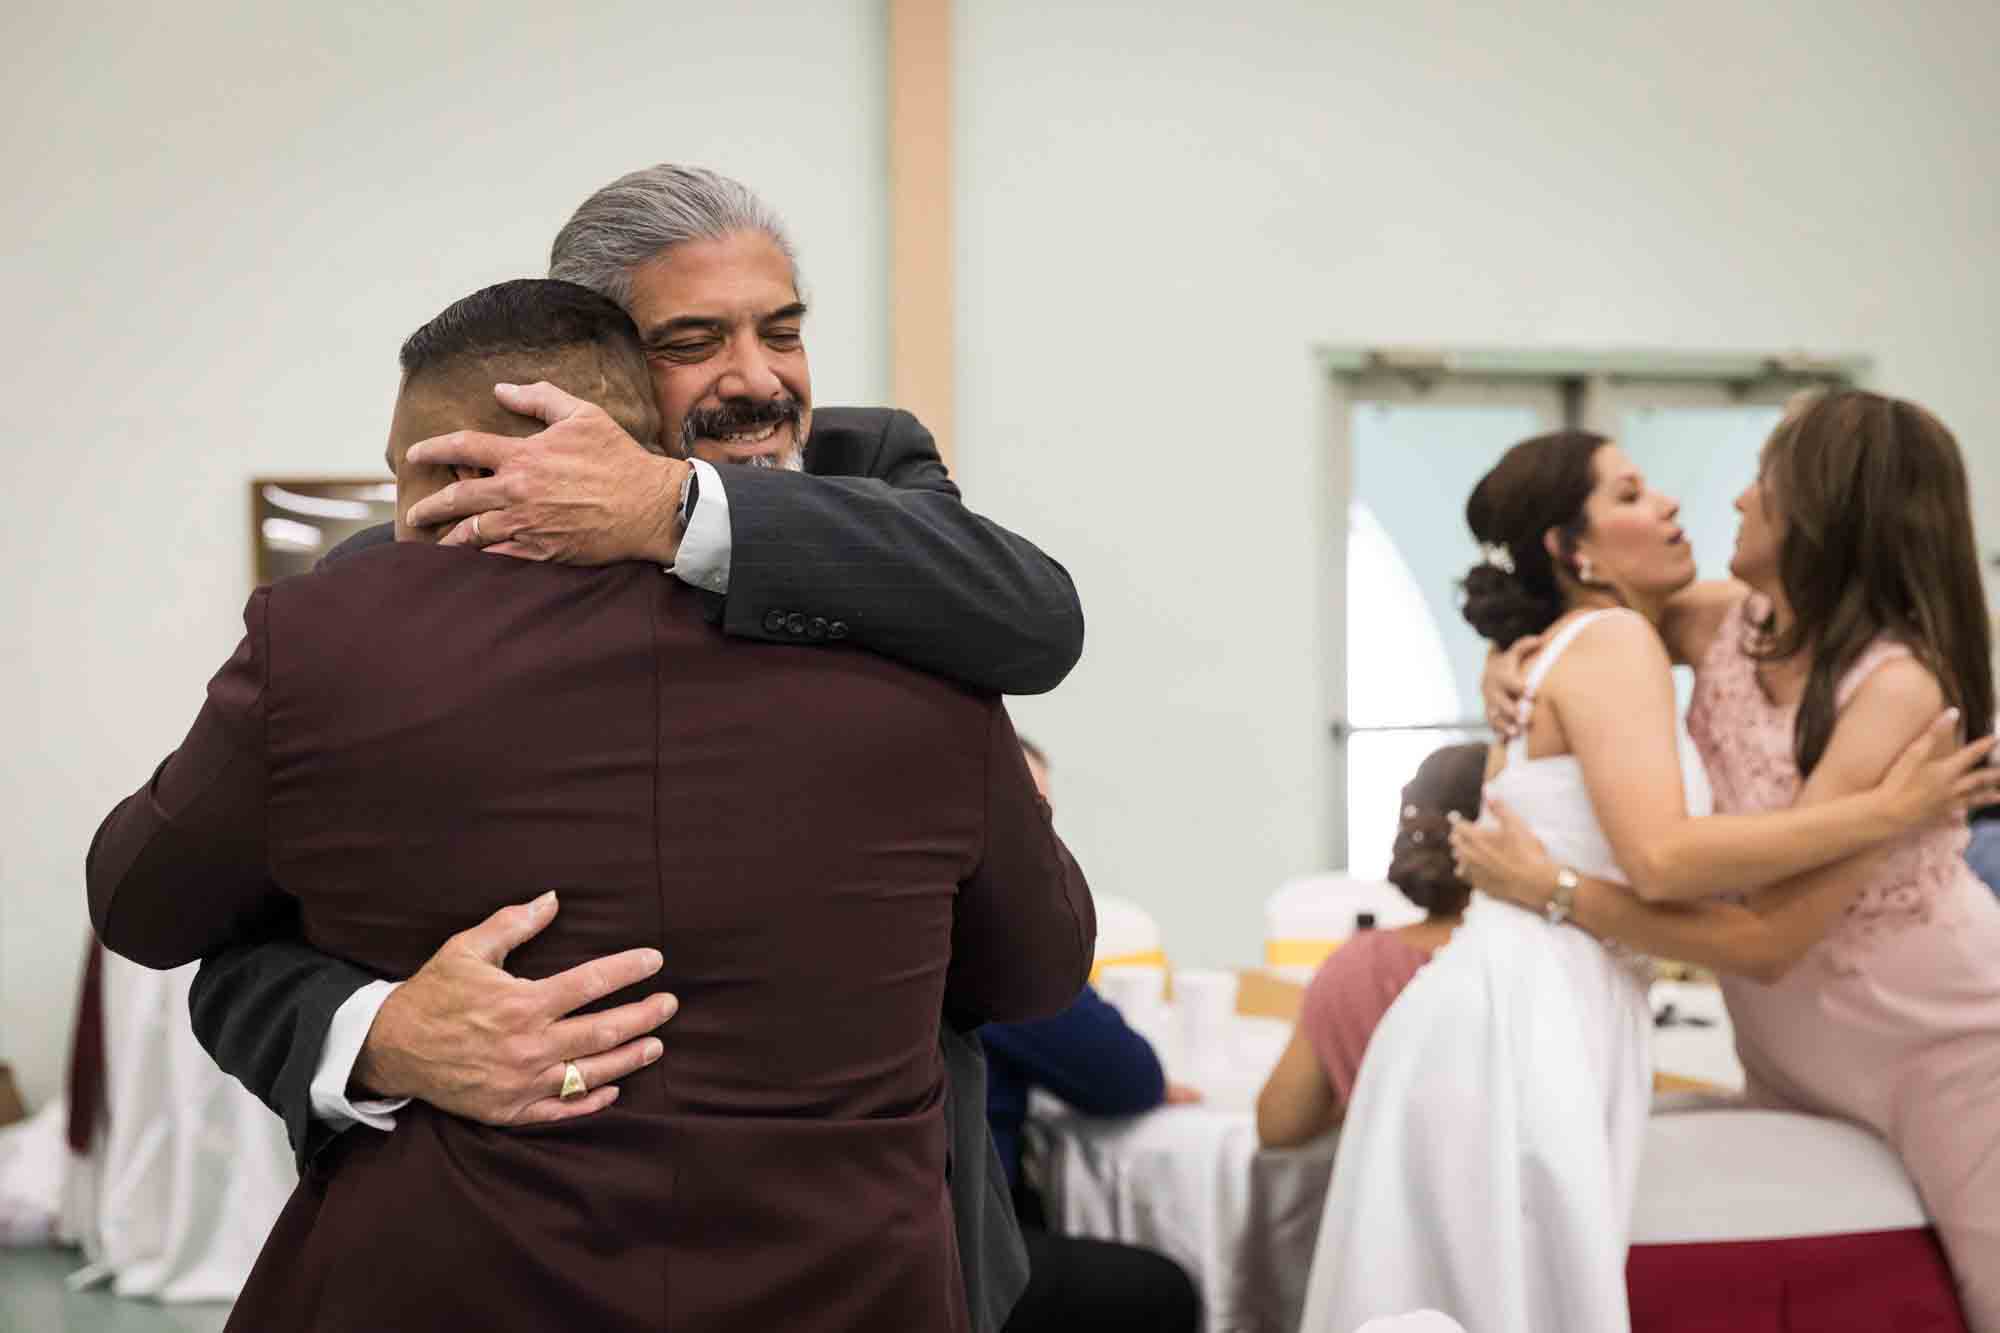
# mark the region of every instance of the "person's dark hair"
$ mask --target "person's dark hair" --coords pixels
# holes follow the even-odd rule
[[[402,345],[398,358],[407,383],[427,372],[467,359],[580,346],[599,346],[612,356],[628,359],[645,384],[645,365],[636,324],[615,302],[573,282],[548,279],[516,279],[489,286],[453,303],[411,335]]]
[[[1588,525],[1584,505],[1597,483],[1593,459],[1609,438],[1574,429],[1532,437],[1513,446],[1473,489],[1466,506],[1466,518],[1475,539],[1491,554],[1470,569],[1462,581],[1464,617],[1484,638],[1503,647],[1524,636],[1540,633],[1564,613],[1564,598],[1544,536],[1555,528],[1566,559],[1573,562],[1573,546]]]
[[[1448,814],[1454,812],[1468,820],[1478,816],[1488,751],[1484,744],[1472,743],[1445,747],[1429,755],[1403,790],[1401,811],[1388,878],[1404,895],[1432,916],[1456,916],[1465,910],[1472,890],[1455,872],[1449,841]]]
[[[1017,735],[1017,741],[1023,751],[1046,769],[1050,767],[1046,754],[1037,744],[1023,736]]]
[[[1960,709],[1964,736],[1977,737],[1992,731],[1994,708],[1990,629],[1974,535],[1967,476],[1958,443],[1940,420],[1918,405],[1864,391],[1848,390],[1820,395],[1791,410],[1773,431],[1761,459],[1766,500],[1785,526],[1778,553],[1778,576],[1794,618],[1780,632],[1767,618],[1753,652],[1766,660],[1809,654],[1811,666],[1795,724],[1794,756],[1801,774],[1811,774],[1835,730],[1838,683],[1876,637],[1885,635],[1904,643],[1936,677],[1948,703]]]

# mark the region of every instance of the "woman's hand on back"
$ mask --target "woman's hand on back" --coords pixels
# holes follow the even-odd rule
[[[1481,682],[1482,696],[1489,725],[1500,738],[1508,740],[1526,727],[1529,711],[1525,697],[1526,661],[1543,646],[1546,635],[1532,635],[1517,640],[1506,649],[1490,648]]]
[[[1534,833],[1498,799],[1488,796],[1485,810],[1496,822],[1491,824],[1466,821],[1454,813],[1448,816],[1452,826],[1451,841],[1455,870],[1462,880],[1490,896],[1539,913],[1544,910],[1553,893],[1558,867]]]

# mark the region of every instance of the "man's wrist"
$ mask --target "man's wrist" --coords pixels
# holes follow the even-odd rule
[[[413,1098],[415,1094],[394,1072],[394,1061],[386,1056],[397,1020],[401,987],[386,996],[370,1024],[354,1063],[348,1082],[347,1093],[352,1100],[388,1100]]]
[[[377,1099],[360,1090],[355,1074],[363,1043],[381,1008],[398,987],[398,983],[377,980],[360,987],[341,1004],[329,1022],[309,1091],[313,1118],[337,1134],[358,1123],[384,1132],[394,1127],[394,1114],[407,1099]]]
[[[693,472],[692,466],[686,460],[662,457],[652,462],[659,470],[659,478],[648,507],[648,529],[636,557],[665,566],[672,565],[677,558],[684,529],[681,508],[683,493]]]

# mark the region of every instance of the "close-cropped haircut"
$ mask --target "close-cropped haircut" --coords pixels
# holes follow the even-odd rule
[[[616,303],[580,285],[566,281],[532,278],[506,281],[477,291],[455,302],[413,333],[402,345],[399,358],[406,383],[431,371],[468,360],[515,353],[545,352],[561,348],[597,346],[613,357],[626,357],[644,380],[644,360],[635,323]]]

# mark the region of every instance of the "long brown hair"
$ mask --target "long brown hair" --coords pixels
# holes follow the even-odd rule
[[[1778,661],[1808,653],[1811,665],[1795,728],[1794,754],[1801,775],[1809,774],[1823,755],[1835,726],[1838,683],[1875,638],[1884,634],[1905,644],[1936,677],[1948,702],[1960,709],[1965,736],[1983,736],[1992,730],[1994,705],[1989,623],[1974,535],[1966,473],[1958,444],[1939,419],[1913,403],[1857,390],[1820,395],[1795,407],[1776,427],[1762,454],[1763,493],[1784,520],[1777,573],[1794,618],[1780,630],[1767,620],[1755,656]]]

